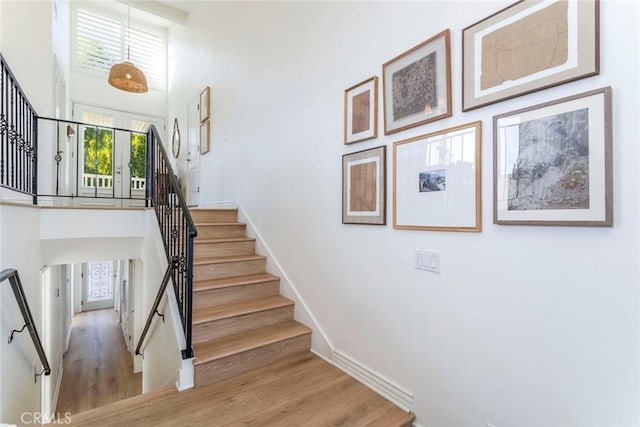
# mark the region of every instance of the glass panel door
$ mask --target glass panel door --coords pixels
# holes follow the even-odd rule
[[[89,262],[84,264],[83,298],[82,310],[85,311],[114,307],[114,301],[113,293],[114,289],[114,265],[113,261],[101,261],[97,262]]]
[[[78,204],[87,205],[119,207],[144,206],[146,169],[146,134],[151,124],[155,124],[162,133],[164,126],[163,119],[78,104],[74,104],[74,119],[87,124],[79,127],[80,139],[78,146],[78,196],[87,198],[81,200]]]

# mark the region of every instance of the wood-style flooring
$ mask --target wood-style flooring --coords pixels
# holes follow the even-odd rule
[[[56,412],[63,414],[67,412],[75,414],[135,396],[142,393],[142,373],[134,374],[131,354],[127,350],[121,327],[115,318],[113,308],[79,313],[73,318],[70,344],[63,361],[63,375]]]
[[[180,392],[170,388],[150,393],[76,415],[71,417],[71,425],[76,426],[257,426],[351,426],[410,427],[415,415],[408,414],[341,371],[308,351],[292,355],[268,366],[256,369],[220,382]]]

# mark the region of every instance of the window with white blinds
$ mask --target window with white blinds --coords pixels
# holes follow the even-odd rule
[[[75,14],[74,54],[76,67],[81,70],[94,74],[107,76],[112,65],[128,59],[145,73],[150,87],[164,90],[166,86],[166,35],[165,31],[144,28],[133,23],[127,28],[126,16],[119,20],[93,11],[77,7]]]

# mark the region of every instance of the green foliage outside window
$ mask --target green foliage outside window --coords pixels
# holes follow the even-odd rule
[[[108,129],[94,128],[86,128],[84,135],[84,173],[110,176],[113,172],[113,131]],[[146,175],[145,171],[146,167],[146,134],[136,133],[132,133],[130,141],[131,157],[131,178],[144,178]]]

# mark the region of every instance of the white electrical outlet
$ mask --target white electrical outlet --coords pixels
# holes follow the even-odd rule
[[[439,252],[427,251],[419,249],[416,252],[415,264],[415,268],[421,270],[428,271],[439,274],[440,270],[441,260]]]

